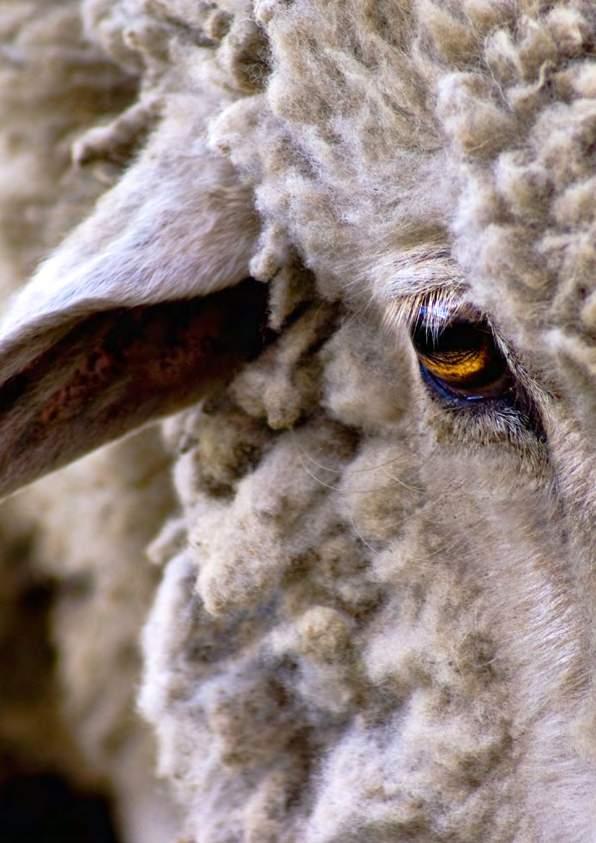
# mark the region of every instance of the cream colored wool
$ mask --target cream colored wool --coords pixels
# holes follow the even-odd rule
[[[596,329],[594,150],[596,138],[596,9],[590,0],[548,3],[537,0],[375,0],[229,0],[195,4],[185,0],[103,1],[84,4],[87,28],[119,65],[143,72],[140,103],[161,102],[149,153],[128,171],[128,184],[138,184],[150,157],[186,155],[175,143],[196,125],[196,169],[204,164],[202,138],[236,166],[239,185],[253,192],[261,231],[251,250],[251,273],[270,285],[276,343],[203,404],[165,424],[181,508],[149,551],[165,571],[143,638],[145,670],[139,705],[158,736],[160,774],[171,783],[184,816],[180,834],[197,843],[460,841],[496,843],[590,843],[596,832],[596,739],[594,709],[594,488]],[[405,325],[394,317],[403,298],[442,286],[484,311],[511,352],[516,370],[540,410],[546,440],[506,413],[448,409],[423,386]],[[111,196],[58,256],[58,263],[89,252],[97,235],[99,272],[114,258],[101,225]],[[101,154],[143,109],[76,149],[80,159]],[[183,212],[155,204],[153,223]],[[185,284],[172,274],[170,296],[181,295]],[[197,257],[197,291],[209,289]],[[182,195],[187,171],[169,197]]]
[[[3,756],[3,778],[11,772],[52,771],[66,776],[75,786],[104,792],[113,799],[115,818],[124,840],[157,843],[172,836],[177,823],[175,808],[153,775],[154,746],[147,728],[134,717],[134,698],[140,675],[138,632],[152,600],[157,577],[143,561],[143,548],[172,508],[167,479],[168,466],[154,429],[87,459],[3,505],[0,525],[2,624],[0,628],[0,655],[4,679],[0,716],[0,750]],[[139,503],[143,507],[144,519],[137,518]]]
[[[2,291],[22,284],[40,260],[87,211],[105,185],[89,173],[84,174],[71,168],[70,144],[96,119],[108,120],[134,98],[136,86],[134,77],[121,71],[83,39],[79,5],[74,0],[65,3],[3,2],[0,11],[0,107],[2,114],[0,133],[0,282]],[[102,173],[105,180],[109,174],[105,166]]]
[[[145,725],[134,716],[134,699],[140,679],[138,634],[154,596],[156,573],[147,563],[144,550],[159,526],[171,514],[173,503],[168,476],[169,462],[161,449],[157,431],[150,430],[108,449],[104,449],[55,476],[46,479],[19,498],[20,510],[30,523],[39,522],[35,547],[36,563],[58,583],[52,607],[51,640],[58,653],[59,711],[81,756],[79,778],[86,769],[114,796],[115,818],[125,841],[157,843],[172,836],[178,820],[166,791],[154,778],[155,748]]]

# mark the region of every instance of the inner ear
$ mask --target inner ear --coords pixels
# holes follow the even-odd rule
[[[266,342],[267,286],[249,279],[234,287],[205,297],[98,312],[72,325],[59,339],[0,385],[0,494],[5,494],[148,422],[178,410],[201,398],[216,384],[226,380],[245,361],[256,355]]]

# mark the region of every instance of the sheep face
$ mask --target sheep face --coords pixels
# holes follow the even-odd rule
[[[160,738],[160,772],[175,783],[191,838],[204,843],[231,841],[590,841],[595,827],[596,747],[593,704],[594,417],[596,72],[593,52],[596,18],[591,2],[363,2],[359,0],[194,4],[165,2],[85,7],[90,28],[122,62],[122,45],[145,56],[148,91],[159,96],[158,123],[147,146],[90,217],[48,261],[8,315],[0,338],[6,406],[1,457],[9,488],[126,429],[210,390],[202,404],[165,424],[182,512],[150,549],[166,571],[144,635],[146,670],[139,704]],[[166,379],[163,401],[152,403],[144,364],[132,396],[122,375],[106,405],[75,389],[108,332],[120,358],[131,330],[113,331],[115,318],[134,325],[138,307],[149,308],[159,327],[145,332],[138,356],[181,361],[182,378]],[[189,354],[214,334],[227,336],[227,363],[218,370],[218,353]],[[82,159],[98,150],[92,136],[78,148]],[[181,328],[180,306],[162,302],[191,299]],[[264,350],[232,377],[234,364]],[[267,290],[269,329],[261,327]],[[137,28],[115,25],[128,14]]]

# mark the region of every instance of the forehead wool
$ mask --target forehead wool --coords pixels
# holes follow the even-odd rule
[[[405,5],[344,3],[329,14],[316,4],[303,3],[286,8],[273,4],[257,5],[256,16],[270,39],[272,71],[266,93],[269,110],[258,118],[257,136],[240,145],[240,133],[234,133],[235,109],[223,114],[213,129],[214,143],[229,148],[233,159],[242,167],[245,154],[254,160],[248,162],[260,175],[256,185],[257,204],[275,233],[284,228],[287,239],[298,247],[308,266],[316,271],[319,286],[329,297],[345,296],[365,301],[375,287],[390,283],[408,252],[429,252],[429,265],[443,244],[452,187],[450,173],[432,107],[432,88],[425,77],[435,69],[417,53],[418,34],[415,13]],[[267,248],[260,258],[267,264]],[[253,271],[260,271],[257,258]],[[437,257],[439,272],[443,262]]]

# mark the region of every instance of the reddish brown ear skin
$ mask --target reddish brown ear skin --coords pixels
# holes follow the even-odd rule
[[[8,493],[153,419],[168,415],[200,399],[214,386],[230,378],[242,363],[257,355],[271,336],[266,327],[267,287],[249,278],[235,287],[201,298],[100,312],[75,324],[59,341],[0,386],[0,496]]]

